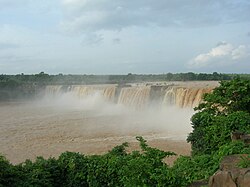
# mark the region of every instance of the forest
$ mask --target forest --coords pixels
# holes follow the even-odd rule
[[[21,164],[15,165],[11,164],[4,156],[0,156],[0,186],[92,186],[96,187],[111,186],[168,186],[173,187],[180,186],[188,186],[196,181],[206,181],[219,169],[220,162],[226,155],[241,154],[245,154],[249,156],[243,158],[238,165],[239,168],[245,168],[250,167],[250,145],[242,140],[231,141],[231,132],[241,132],[246,134],[250,134],[250,81],[238,78],[228,81],[221,81],[219,87],[215,88],[213,92],[204,95],[204,102],[195,108],[196,112],[191,119],[193,130],[188,136],[187,141],[191,143],[192,147],[192,151],[191,156],[179,156],[173,165],[169,165],[162,160],[166,157],[170,157],[177,154],[170,151],[163,151],[149,146],[144,138],[139,136],[136,138],[140,146],[140,150],[135,150],[129,153],[126,149],[130,144],[124,143],[115,147],[107,153],[102,155],[85,155],[81,153],[67,152],[63,153],[57,158],[52,157],[47,159],[38,156],[35,161],[27,160]]]
[[[11,88],[16,87],[20,85],[37,85],[60,84],[68,84],[72,85],[77,84],[120,84],[129,83],[157,81],[196,81],[213,80],[217,81],[224,80],[230,80],[237,76],[244,77],[250,79],[250,75],[246,74],[223,74],[215,72],[211,74],[202,73],[196,74],[191,72],[185,73],[180,73],[172,74],[174,73],[158,74],[135,74],[129,73],[126,75],[73,75],[69,74],[65,75],[61,74],[55,75],[50,75],[44,72],[41,72],[37,74],[31,74],[3,75],[5,74],[0,75],[0,88]]]
[[[126,75],[73,75],[69,74],[65,75],[61,74],[55,75],[50,75],[44,72],[41,72],[37,74],[26,74],[8,75],[0,74],[0,101],[13,100],[34,98],[37,94],[39,92],[44,89],[46,85],[82,85],[105,84],[114,84],[123,85],[127,83],[134,83],[170,81],[212,81],[231,80],[234,78],[239,77],[245,79],[250,80],[250,74],[223,74],[215,72],[211,74],[202,73],[196,74],[191,72],[185,73],[180,73],[172,74],[174,73],[158,74],[135,74],[129,73]]]

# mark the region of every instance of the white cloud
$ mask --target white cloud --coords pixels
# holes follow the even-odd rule
[[[207,53],[200,54],[194,58],[189,62],[190,67],[199,68],[212,66],[216,67],[217,66],[223,66],[232,64],[245,59],[250,56],[250,50],[248,46],[244,45],[240,45],[236,47],[229,43],[225,42],[220,42],[217,46],[213,48]]]
[[[2,64],[1,72],[16,72],[32,70],[40,62],[40,71],[60,72],[67,72],[104,73],[111,72],[115,73],[142,72],[186,71],[184,64],[191,57],[197,55],[196,49],[203,50],[205,46],[209,46],[222,38],[240,43],[244,38],[236,38],[244,32],[245,36],[249,32],[250,2],[245,0],[240,1],[228,0],[211,0],[207,1],[203,0],[128,0],[37,0],[0,0],[0,60]],[[208,66],[212,64],[229,63],[237,62],[248,58],[248,45],[234,46],[232,44],[222,43],[211,51],[207,50],[196,59],[197,65],[192,64],[192,67]],[[238,71],[250,71],[247,62]],[[14,71],[12,67],[20,67],[20,71]],[[62,32],[61,26],[65,29],[68,33]],[[234,71],[235,67],[230,69]]]
[[[218,0],[205,1],[189,0],[191,1],[181,0],[156,0],[135,0],[131,1],[117,0],[62,0],[62,5],[64,12],[65,19],[61,23],[62,27],[69,31],[80,32],[107,30],[120,30],[127,27],[138,26],[149,26],[153,25],[162,26],[183,26],[188,27],[197,26],[212,25],[227,22],[249,21],[250,13],[250,4],[245,1],[240,1],[236,3],[232,0],[226,0],[216,1]]]
[[[250,53],[249,48],[248,48],[244,45],[240,45],[240,46],[232,51],[232,59],[235,60],[241,59],[245,58],[250,55]]]

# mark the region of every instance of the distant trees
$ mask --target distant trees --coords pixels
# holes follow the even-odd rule
[[[169,81],[192,81],[215,80],[230,80],[236,76],[242,76],[246,79],[250,80],[250,75],[232,75],[222,74],[215,72],[211,74],[207,74],[203,73],[196,74],[192,72],[184,73],[178,73],[174,74],[170,73],[162,74],[135,74],[129,73],[126,75],[73,75],[70,74],[66,75],[61,74],[55,75],[50,75],[44,72],[39,72],[41,73],[31,75],[27,75],[22,73],[15,75],[0,75],[0,90],[5,91],[0,94],[0,98],[4,98],[6,96],[6,92],[16,92],[16,95],[27,95],[25,90],[30,90],[29,93],[35,93],[36,88],[42,88],[47,85],[71,85],[104,84],[118,84],[135,83],[146,82]]]
[[[203,74],[205,73],[196,74],[192,72],[184,73],[178,73],[174,74],[170,73],[164,74],[135,74],[129,73],[126,75],[69,75],[65,75],[61,74],[55,75],[50,75],[41,71],[40,73],[32,75],[26,75],[22,73],[15,75],[0,75],[0,88],[3,87],[3,82],[13,81],[24,84],[31,84],[35,83],[39,85],[50,84],[93,84],[116,83],[124,83],[128,82],[133,83],[133,82],[152,81],[183,81],[204,80],[228,80],[232,79],[233,75],[220,74],[215,72],[212,74]]]

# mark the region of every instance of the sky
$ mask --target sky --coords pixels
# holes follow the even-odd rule
[[[51,74],[125,74],[129,73],[150,74],[187,72],[208,73],[212,72],[229,73],[250,73],[250,0],[245,0],[0,0],[0,74],[17,74],[21,73],[30,74],[45,72]]]

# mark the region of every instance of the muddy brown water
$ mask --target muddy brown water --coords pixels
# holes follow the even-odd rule
[[[0,103],[0,153],[13,163],[19,163],[29,159],[34,160],[37,156],[50,157],[56,157],[63,152],[68,151],[79,152],[85,154],[101,154],[124,142],[129,142],[130,146],[129,150],[138,149],[138,143],[135,138],[138,134],[148,140],[149,145],[168,151],[173,151],[179,154],[186,155],[190,155],[190,145],[185,141],[187,134],[191,131],[190,120],[189,120],[194,111],[181,109],[149,109],[141,111],[126,109],[122,107],[109,104],[91,103],[81,103],[77,101],[65,102],[65,97],[60,100],[44,100],[32,102],[18,103]]]

